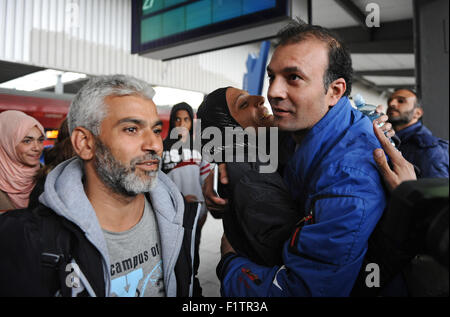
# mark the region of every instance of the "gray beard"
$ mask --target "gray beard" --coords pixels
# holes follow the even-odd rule
[[[156,185],[159,166],[157,171],[144,172],[147,179],[145,179],[135,174],[136,168],[136,164],[143,161],[158,159],[160,165],[160,157],[155,154],[148,154],[144,156],[135,158],[130,161],[130,166],[128,167],[123,164],[113,156],[109,148],[98,139],[96,139],[96,150],[94,164],[97,173],[102,182],[114,192],[126,196],[135,196],[142,193],[149,192]]]

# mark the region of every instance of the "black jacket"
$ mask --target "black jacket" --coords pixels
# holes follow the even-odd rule
[[[70,264],[73,259],[87,279],[94,293],[98,296],[104,296],[105,292],[104,276],[101,255],[79,227],[65,218],[58,215],[48,207],[39,204],[35,207],[30,209],[12,210],[0,216],[0,286],[0,296],[36,296],[40,297],[55,296],[73,296],[70,279],[70,275],[73,271]],[[175,273],[177,281],[177,296],[189,297],[189,290],[192,280],[191,237],[197,209],[197,203],[185,203],[185,210],[183,223],[184,231],[184,240],[175,267]],[[76,296],[89,296],[89,292],[85,289]]]
[[[251,259],[260,265],[271,266],[282,264],[281,253],[283,245],[289,237],[303,215],[290,197],[282,178],[278,172],[270,173],[259,173],[259,163],[234,163],[227,163],[227,170],[229,182],[227,186],[220,188],[220,194],[230,200],[229,210],[223,212],[223,224],[225,234],[230,243],[237,252]]]

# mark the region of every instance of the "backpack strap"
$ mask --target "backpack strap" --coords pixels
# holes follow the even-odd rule
[[[190,296],[190,289],[194,273],[193,260],[191,252],[193,246],[195,249],[195,242],[192,238],[197,213],[199,205],[197,202],[189,203],[184,200],[185,208],[183,222],[184,234],[182,246],[174,269],[177,281],[177,296],[186,297]]]
[[[66,278],[69,272],[66,272],[66,266],[72,259],[70,252],[70,234],[62,225],[57,215],[44,206],[39,206],[36,211],[41,220],[41,236],[40,240],[41,244],[41,251],[40,258],[42,277],[44,285],[48,285],[50,290],[55,290],[55,295],[66,296],[71,296],[72,292],[70,285],[66,285]]]
[[[182,245],[174,269],[177,282],[177,297],[186,297],[190,296],[190,285],[194,282],[194,285],[199,284],[194,281],[195,277],[193,277],[193,261],[191,253],[193,246],[195,249],[195,241],[192,241],[193,230],[196,224],[197,214],[199,207],[199,203],[196,202],[188,203],[182,194],[184,202],[184,207],[183,224],[184,232]],[[153,209],[152,201],[148,193],[145,196]]]

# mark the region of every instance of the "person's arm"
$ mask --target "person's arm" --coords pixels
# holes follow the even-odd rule
[[[414,169],[414,166],[403,157],[401,153],[391,144],[383,132],[374,120],[373,126],[374,132],[380,143],[383,149],[375,149],[373,153],[374,159],[382,176],[386,184],[391,191],[404,181],[417,179]],[[389,165],[385,153],[388,155],[392,165],[392,169]]]
[[[222,237],[220,250],[221,252],[222,257],[229,253],[233,253],[236,254],[236,252],[231,245],[226,237],[225,232]]]
[[[211,171],[204,181],[202,188],[203,196],[204,196],[206,205],[208,210],[218,211],[222,211],[227,208],[228,200],[216,196],[213,190],[214,171]],[[223,184],[227,184],[228,180],[226,170],[226,165],[226,163],[219,164],[219,181]]]
[[[258,296],[348,296],[361,267],[369,236],[381,215],[386,202],[384,196],[379,194],[382,188],[378,177],[366,178],[363,183],[360,178],[365,176],[352,169],[346,170],[341,174],[333,176],[337,179],[344,179],[323,190],[327,195],[316,195],[317,200],[312,200],[306,204],[306,210],[313,210],[313,219],[308,219],[298,225],[284,245],[282,251],[283,265],[270,267],[261,266],[235,252],[224,235],[221,247],[222,258],[217,268],[217,274],[221,282],[221,291],[223,296],[251,297]],[[352,183],[359,179],[359,185],[350,195],[346,190],[348,182]]]

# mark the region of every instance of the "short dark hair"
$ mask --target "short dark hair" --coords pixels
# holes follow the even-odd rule
[[[395,90],[394,88],[394,93],[401,90],[405,90],[410,92],[414,94],[416,98],[414,105],[414,108],[422,108],[421,104],[421,100],[416,90],[417,89],[411,88],[396,88]]]
[[[349,50],[339,38],[338,36],[331,31],[321,26],[308,24],[300,19],[292,21],[286,26],[278,32],[277,37],[278,41],[276,47],[285,45],[298,43],[306,39],[313,37],[326,43],[329,49],[328,54],[328,67],[323,77],[325,92],[326,92],[330,84],[335,80],[342,77],[346,83],[346,91],[344,92],[344,96],[349,96],[351,92],[353,72],[351,56]]]

